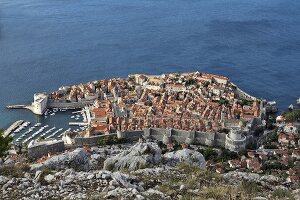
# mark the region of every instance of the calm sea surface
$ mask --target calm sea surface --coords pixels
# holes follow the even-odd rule
[[[277,101],[281,109],[286,109],[289,104],[294,103],[300,94],[300,1],[294,0],[253,0],[249,1],[233,0],[81,0],[74,1],[64,0],[0,0],[0,127],[6,127],[12,122],[18,119],[25,119],[33,122],[40,119],[28,111],[22,110],[5,110],[6,104],[25,103],[31,102],[34,92],[51,91],[63,85],[71,85],[92,80],[116,77],[124,77],[131,73],[143,73],[156,74],[172,72],[200,71],[228,76],[235,83],[247,92],[253,95]],[[41,119],[45,123],[64,126],[70,118],[63,113],[47,119]]]

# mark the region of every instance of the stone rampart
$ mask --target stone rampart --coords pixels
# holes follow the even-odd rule
[[[65,150],[65,146],[63,141],[61,139],[60,141],[56,141],[47,143],[48,142],[43,142],[33,145],[29,147],[28,148],[28,157],[31,159],[35,160],[43,156],[48,155],[48,153],[55,153],[62,152]]]

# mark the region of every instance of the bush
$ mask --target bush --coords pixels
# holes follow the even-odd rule
[[[291,194],[288,190],[284,189],[275,189],[272,195],[274,198],[278,199],[282,199],[288,197],[288,198],[292,198]]]
[[[232,152],[229,150],[222,148],[221,154],[218,158],[219,161],[226,161],[234,159],[238,159],[239,158],[238,153],[234,152]]]
[[[229,100],[223,98],[222,97],[219,101],[220,104],[227,105],[229,104]]]
[[[197,82],[196,81],[195,79],[189,78],[190,79],[186,80],[185,84],[186,86],[193,85]]]
[[[244,181],[240,184],[239,189],[243,194],[243,196],[250,198],[248,199],[255,197],[257,194],[259,190],[259,188],[257,184],[254,182]]]
[[[200,154],[201,152],[205,158],[205,160],[212,160],[216,161],[218,157],[218,153],[210,147],[208,148],[207,148],[203,150],[204,149],[199,150]]]
[[[284,113],[284,116],[287,122],[293,122],[299,119],[300,119],[300,109],[296,109],[298,110],[293,110],[293,111],[286,113]]]
[[[3,131],[4,130],[0,129],[0,158],[4,158],[2,157],[6,156],[7,149],[8,150],[9,150],[11,141],[12,141],[12,137],[4,137],[3,135]]]
[[[44,177],[45,179],[45,175],[46,176],[53,173],[52,172],[50,169],[46,168],[44,169],[43,169],[39,178],[39,182],[43,185],[47,185],[48,184],[47,181],[45,181]]]
[[[26,164],[22,163],[22,164],[10,166],[1,166],[0,169],[0,175],[3,176],[9,176],[17,178],[20,178],[24,176],[24,172],[28,172],[30,168],[28,164]]]
[[[238,101],[238,105],[239,104],[242,106],[247,105],[248,106],[252,105],[253,101],[252,100],[242,99]]]
[[[127,139],[125,138],[117,138],[117,136],[113,135],[114,136],[110,135],[106,135],[108,136],[103,136],[102,138],[98,140],[98,144],[101,145],[110,145],[119,144],[126,143],[127,141]]]

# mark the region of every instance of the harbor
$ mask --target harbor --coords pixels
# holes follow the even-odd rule
[[[9,136],[13,137],[13,143],[19,145],[29,145],[36,140],[43,139],[47,140],[52,139],[56,139],[61,140],[64,134],[68,132],[79,132],[84,130],[87,128],[86,117],[81,109],[75,110],[70,110],[63,108],[54,108],[52,109],[46,109],[42,115],[33,115],[35,116],[34,120],[27,119],[25,120],[17,120],[7,128],[4,132],[4,136]],[[14,106],[14,108],[23,108],[23,104],[18,106]]]

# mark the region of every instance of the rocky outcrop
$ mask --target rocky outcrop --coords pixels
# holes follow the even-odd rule
[[[224,179],[228,182],[232,184],[238,184],[242,182],[242,181],[246,181],[258,183],[264,186],[273,186],[279,184],[280,180],[279,178],[272,175],[266,175],[260,176],[259,174],[242,172],[232,171],[231,172],[224,174]]]
[[[44,177],[45,182],[42,184],[39,182],[41,171],[36,172],[36,178],[11,178],[3,176],[0,176],[0,199],[47,199],[51,198],[56,199],[101,199],[114,198],[118,199],[122,198],[127,199],[145,199],[144,196],[147,196],[154,192],[154,190],[145,190],[141,181],[135,176],[126,174],[119,172],[113,172],[102,170],[98,170],[86,172],[78,172],[73,169],[66,169],[68,170],[53,171]],[[165,196],[161,193],[159,194],[163,196]]]
[[[50,158],[43,163],[39,164],[35,164],[31,165],[31,170],[34,171],[41,170],[46,168],[50,169],[57,170],[68,168],[72,168],[79,171],[85,171],[89,170],[89,161],[88,156],[84,149],[80,148],[78,148],[73,151],[54,156]]]
[[[161,161],[161,150],[157,144],[155,143],[137,143],[129,149],[122,152],[112,157],[105,160],[104,165],[104,169],[107,170],[113,170],[111,171],[127,169],[130,170],[135,170],[144,168],[148,167],[152,167],[160,163]]]
[[[205,159],[203,155],[197,151],[188,149],[182,149],[184,150],[180,150],[164,154],[163,157],[165,163],[169,165],[174,166],[178,164],[179,163],[184,162],[194,166],[197,166],[203,169],[207,168],[206,167],[206,163]]]

